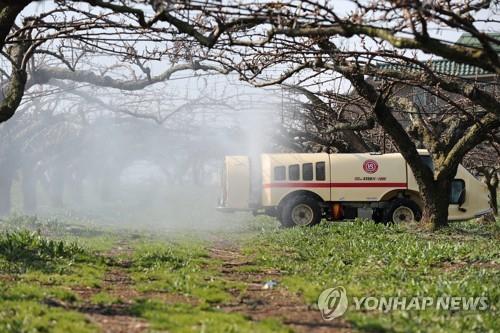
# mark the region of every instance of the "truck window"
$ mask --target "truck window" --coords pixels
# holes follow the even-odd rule
[[[293,164],[295,165],[290,165],[289,168],[288,173],[289,171],[289,180],[299,180],[300,178],[300,166],[297,164]]]
[[[460,196],[465,189],[465,182],[461,179],[454,179],[452,182],[451,186],[451,190],[449,204],[459,204],[460,202]]]
[[[278,181],[282,181],[286,180],[286,170],[285,166],[278,166],[274,168],[274,180]]]
[[[325,162],[317,162],[316,165],[316,180],[319,181],[323,181],[326,179],[325,176]]]
[[[304,163],[302,166],[302,178],[304,181],[308,181],[313,180],[313,164],[311,163]]]

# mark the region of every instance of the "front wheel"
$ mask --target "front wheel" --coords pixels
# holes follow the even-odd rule
[[[417,222],[421,220],[422,214],[420,207],[414,202],[408,199],[403,198],[399,198],[393,200],[385,210],[384,219],[385,223],[396,223],[394,224],[404,223]]]
[[[321,209],[317,200],[307,196],[297,196],[287,201],[284,206],[281,217],[281,222],[284,227],[307,226],[311,226],[317,224],[321,221],[322,214]]]

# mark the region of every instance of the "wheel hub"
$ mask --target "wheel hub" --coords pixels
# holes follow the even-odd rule
[[[401,207],[396,208],[393,214],[392,219],[394,223],[405,223],[414,222],[415,220],[414,214],[412,210],[408,207],[404,206],[399,206]]]
[[[293,208],[291,213],[292,221],[297,225],[303,226],[308,225],[313,222],[314,214],[313,209],[309,206],[305,204],[299,204]]]

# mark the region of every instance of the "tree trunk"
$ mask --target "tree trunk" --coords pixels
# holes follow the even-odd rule
[[[82,203],[84,199],[83,192],[83,183],[82,179],[80,175],[76,174],[71,178],[70,189],[71,187],[70,194],[72,195],[72,199],[77,203],[81,204]]]
[[[478,173],[484,177],[484,182],[488,188],[490,200],[490,205],[493,210],[493,213],[496,217],[498,214],[498,203],[497,194],[499,183],[498,171],[497,168],[489,166],[478,166],[477,169]]]
[[[63,198],[64,188],[65,178],[64,180],[65,175],[64,168],[58,165],[53,169],[49,171],[49,176],[48,187],[51,205],[55,208],[59,208],[63,207]]]
[[[494,215],[498,217],[498,203],[497,194],[499,183],[499,177],[498,172],[496,168],[491,168],[491,173],[486,177],[487,181],[487,186],[489,190],[490,194],[490,203],[493,210]]]
[[[444,195],[428,195],[424,197],[424,208],[421,223],[427,226],[432,230],[436,230],[440,228],[444,227],[448,225],[448,197]]]
[[[414,174],[422,194],[422,199],[424,203],[424,208],[422,214],[421,224],[432,230],[436,230],[448,225],[448,214],[449,200],[451,192],[451,185],[456,173],[449,173],[450,176],[446,178],[442,177],[436,180],[432,176],[425,180],[422,175]]]
[[[498,202],[497,195],[498,187],[498,183],[494,184],[488,184],[488,189],[490,193],[490,203],[493,210],[493,214],[496,216],[498,216]]]
[[[103,177],[100,182],[99,186],[99,190],[100,200],[104,202],[111,202],[114,196],[114,192],[113,189],[115,189],[113,176],[110,171],[105,171]]]
[[[3,0],[0,6],[0,50],[4,47],[5,40],[15,22],[18,15],[28,4],[33,1],[27,0]]]
[[[191,172],[192,170],[192,180],[195,186],[200,186],[202,185],[202,169],[198,160],[195,160],[192,165]]]
[[[345,140],[348,144],[351,149],[350,153],[351,152],[363,153],[366,152],[374,151],[373,147],[372,147],[359,135],[356,132],[352,131],[343,131],[343,136]]]
[[[13,180],[11,176],[9,175],[4,175],[0,176],[0,216],[5,216],[10,214],[11,208],[11,189]]]
[[[23,42],[15,44],[10,49],[10,55],[15,64],[12,68],[10,79],[6,87],[2,85],[3,94],[3,98],[0,102],[0,123],[4,122],[11,118],[15,113],[21,102],[26,89],[27,78],[28,76],[25,67],[22,66],[24,57],[27,56],[28,49],[31,44],[27,41],[30,36],[24,36],[26,37]],[[2,23],[0,18],[0,25]]]
[[[37,197],[36,182],[36,178],[34,170],[30,166],[25,166],[22,170],[22,184],[23,206],[23,210],[25,214],[35,214],[37,210]]]
[[[63,199],[64,181],[61,179],[55,179],[51,184],[51,202],[52,206],[56,208],[60,208],[63,207]]]

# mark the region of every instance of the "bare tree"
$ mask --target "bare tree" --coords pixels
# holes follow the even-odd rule
[[[273,98],[260,98],[264,103],[260,105],[253,102],[253,97],[241,83],[235,88],[235,82],[226,82],[227,77],[220,77],[217,84],[212,80],[210,85],[206,75],[197,78],[189,77],[178,77],[176,88],[167,83],[160,83],[146,87],[140,91],[126,91],[80,84],[72,81],[51,79],[47,84],[35,86],[26,93],[21,106],[14,116],[0,127],[0,179],[1,215],[9,214],[11,190],[20,184],[23,203],[23,212],[29,214],[72,208],[78,209],[75,201],[83,205],[89,200],[88,192],[93,193],[104,204],[115,203],[120,195],[120,174],[138,160],[147,161],[160,169],[171,187],[176,185],[206,187],[212,184],[220,160],[227,154],[239,153],[245,145],[245,133],[239,125],[242,114],[251,111],[236,106],[245,105],[254,112],[256,108],[269,109]],[[258,95],[273,97],[271,92]],[[46,195],[37,197],[41,190]]]
[[[358,96],[351,96],[339,93],[329,93],[321,95],[299,86],[284,86],[293,93],[287,97],[287,102],[282,115],[282,138],[278,137],[279,142],[293,141],[294,146],[290,149],[301,152],[310,151],[320,152],[319,151],[348,153],[359,152],[375,152],[381,149],[379,144],[371,137],[365,134],[369,131],[375,129],[376,125],[374,117],[366,111],[367,107],[363,99]],[[304,96],[306,101],[302,100]]]
[[[499,24],[494,15],[498,12],[498,4],[490,1],[475,0],[429,3],[398,0],[375,1],[367,3],[352,0],[352,11],[341,11],[333,4],[320,1],[253,2],[187,1],[154,1],[149,6],[139,1],[123,1],[118,4],[97,0],[82,1],[103,10],[101,14],[85,13],[85,25],[76,24],[78,28],[88,33],[90,25],[99,23],[100,28],[122,29],[124,35],[140,33],[167,41],[182,41],[183,48],[190,51],[190,59],[204,60],[209,59],[241,74],[241,78],[259,86],[289,83],[296,77],[301,85],[326,83],[339,76],[346,78],[369,107],[370,112],[406,159],[418,182],[424,203],[424,220],[435,228],[447,225],[448,197],[457,167],[466,153],[482,142],[498,134],[500,102],[493,94],[476,80],[465,79],[441,72],[433,66],[428,59],[416,60],[423,53],[499,75],[500,61],[498,54],[499,38],[480,30],[479,24],[485,26]],[[446,127],[439,124],[429,111],[418,107],[411,101],[395,93],[402,85],[422,88],[441,101],[440,116]],[[9,108],[0,110],[8,115],[19,100],[19,88],[27,79],[22,62],[11,74],[7,98],[1,103]],[[126,47],[113,49],[113,43],[106,39],[94,44],[86,37],[72,31],[71,35],[105,53],[121,53],[130,57]],[[449,29],[467,34],[474,43],[466,45],[455,44],[439,38],[434,30]],[[17,47],[32,50],[31,39],[21,35],[33,31],[31,26],[16,30],[13,36],[18,39]],[[415,138],[429,150],[434,162],[434,170],[428,169],[418,154]],[[401,122],[401,114],[409,114],[412,128],[409,132]],[[481,10],[489,12],[488,18],[479,20],[475,18]],[[30,53],[11,50],[9,57],[15,61],[16,55]],[[63,4],[65,10],[78,10],[68,1]],[[134,51],[132,58],[140,53]]]
[[[183,48],[167,28],[146,27],[142,21],[136,22],[126,13],[122,13],[120,7],[107,2],[102,2],[103,8],[110,7],[106,12],[98,12],[99,8],[89,10],[87,4],[100,7],[101,1],[69,1],[55,2],[54,7],[41,13],[22,17],[21,12],[27,5],[37,1],[8,1],[0,6],[0,23],[2,30],[0,35],[1,47],[0,87],[3,94],[0,98],[0,123],[6,121],[12,117],[20,104],[25,93],[33,86],[47,83],[51,80],[67,80],[128,91],[137,91],[151,85],[169,80],[175,74],[182,71],[212,71],[226,74],[228,72],[219,66],[205,64],[189,57],[189,50]],[[164,70],[155,74],[148,62],[161,61],[165,59],[169,60]],[[23,21],[21,26],[16,25],[16,19]],[[110,58],[116,63],[110,66]]]

